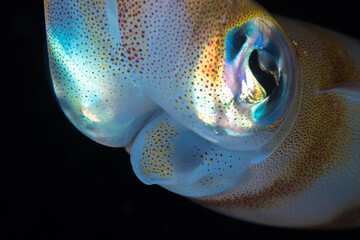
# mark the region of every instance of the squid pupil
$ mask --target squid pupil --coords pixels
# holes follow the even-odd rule
[[[277,87],[275,77],[271,74],[267,72],[262,70],[260,66],[258,52],[259,51],[255,50],[251,53],[249,60],[249,66],[254,76],[259,83],[264,89],[266,93],[266,97],[268,97],[275,89]]]

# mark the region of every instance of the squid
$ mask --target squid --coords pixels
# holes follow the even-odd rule
[[[348,36],[301,21],[270,14],[255,1],[246,0],[44,0],[49,63],[53,87],[59,105],[72,124],[82,133],[91,139],[106,146],[124,148],[129,152],[133,171],[144,184],[155,184],[217,212],[234,218],[265,225],[298,228],[347,228],[360,226],[360,42]]]

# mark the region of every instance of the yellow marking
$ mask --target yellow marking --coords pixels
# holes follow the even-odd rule
[[[171,125],[167,118],[155,126],[149,130],[147,132],[145,135],[142,160],[140,163],[140,167],[143,177],[145,178],[149,175],[156,175],[164,178],[171,177],[175,177],[173,174],[174,168],[171,162],[172,159],[171,156],[174,151],[173,141],[179,138],[179,133],[176,127]]]

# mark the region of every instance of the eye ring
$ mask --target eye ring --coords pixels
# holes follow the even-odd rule
[[[243,111],[247,108],[251,109],[246,113],[256,126],[262,126],[274,123],[282,119],[291,105],[296,91],[295,67],[294,63],[295,59],[293,51],[276,24],[271,21],[260,19],[253,19],[229,31],[226,40],[226,70],[234,74],[230,78],[230,83],[229,85],[237,99],[239,107]]]
[[[258,16],[227,31],[225,35],[224,48],[225,52],[221,77],[224,84],[221,90],[224,95],[216,102],[213,113],[216,117],[216,121],[204,122],[208,128],[202,131],[207,138],[225,148],[240,151],[255,151],[263,157],[270,153],[275,145],[281,141],[294,119],[297,103],[300,98],[298,91],[298,83],[296,67],[296,55],[291,43],[279,25],[271,18],[263,18]]]

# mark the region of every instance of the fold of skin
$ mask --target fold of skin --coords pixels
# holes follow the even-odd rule
[[[82,132],[95,141],[108,146],[128,147],[133,168],[139,179],[146,184],[158,184],[171,191],[190,198],[204,206],[233,217],[263,224],[293,227],[352,227],[360,225],[360,43],[346,36],[302,22],[278,16],[273,17],[253,1],[119,1],[65,1],[45,0],[45,10],[50,66],[55,92],[61,107],[72,123]],[[260,69],[275,76],[275,89],[271,94],[250,67],[251,54],[257,50]],[[273,64],[279,68],[273,71]]]

